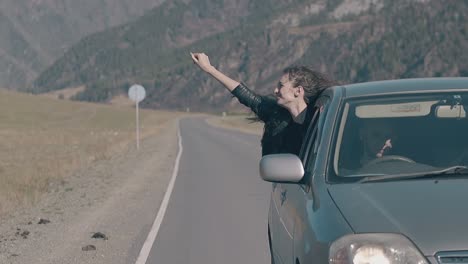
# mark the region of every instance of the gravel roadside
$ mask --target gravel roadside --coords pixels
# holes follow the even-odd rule
[[[147,138],[141,142],[139,151],[134,147],[107,160],[97,162],[94,166],[77,172],[63,182],[52,185],[49,192],[43,200],[31,209],[19,209],[11,215],[0,220],[0,263],[22,264],[85,263],[127,264],[134,263],[154,220],[170,179],[178,149],[177,120],[173,120],[166,128],[160,130],[159,135]]]

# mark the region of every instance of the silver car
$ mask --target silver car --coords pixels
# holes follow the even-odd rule
[[[300,155],[280,154],[264,156],[260,163],[260,174],[264,180],[273,182],[269,215],[268,226],[272,263],[317,264],[328,263],[339,264],[468,263],[468,193],[468,78],[429,78],[374,82],[333,87],[326,90],[317,102],[316,111],[303,143]]]

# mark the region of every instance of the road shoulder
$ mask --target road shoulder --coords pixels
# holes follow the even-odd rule
[[[206,122],[210,125],[216,127],[233,130],[245,133],[257,135],[261,135],[263,131],[263,122],[255,122],[248,120],[246,115],[240,115],[238,116],[224,116],[226,117],[218,116],[210,116],[206,118]]]
[[[133,148],[126,152],[100,162],[85,170],[77,172],[59,185],[53,187],[48,195],[33,209],[26,210],[20,209],[0,223],[0,263],[45,263],[131,263],[135,260],[153,222],[171,177],[178,148],[177,129],[177,121],[174,120],[156,136],[149,137],[141,142],[139,151]],[[97,232],[104,234],[105,238],[91,238]]]

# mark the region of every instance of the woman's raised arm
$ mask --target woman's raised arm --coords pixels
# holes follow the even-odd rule
[[[239,82],[232,79],[216,69],[215,67],[211,65],[209,58],[206,54],[202,53],[190,53],[193,61],[196,64],[204,71],[209,74],[213,77],[223,85],[231,92],[240,84]]]

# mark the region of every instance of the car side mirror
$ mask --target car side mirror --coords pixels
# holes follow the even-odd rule
[[[260,175],[263,180],[271,182],[296,183],[300,182],[304,175],[304,168],[302,162],[296,155],[292,154],[271,154],[263,157],[260,162]]]

